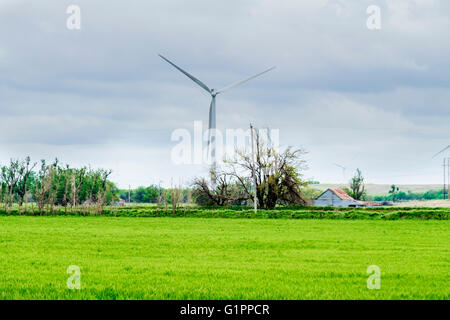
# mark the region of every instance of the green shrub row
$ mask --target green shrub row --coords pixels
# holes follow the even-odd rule
[[[187,206],[178,208],[174,214],[171,209],[158,208],[155,206],[132,206],[128,207],[105,207],[102,214],[85,208],[77,208],[72,211],[66,210],[62,207],[55,207],[52,213],[45,212],[41,215],[50,216],[58,216],[62,215],[79,216],[97,215],[106,216],[129,217],[188,217],[211,218],[247,218],[270,219],[361,219],[384,220],[416,219],[425,220],[448,220],[450,215],[450,208],[405,208],[391,207],[369,208],[344,208],[322,207],[278,207],[274,210],[259,210],[256,216],[252,208],[244,207],[205,207]],[[18,206],[8,211],[3,208],[0,209],[0,215],[40,215],[36,212],[32,213],[29,209],[25,214]]]

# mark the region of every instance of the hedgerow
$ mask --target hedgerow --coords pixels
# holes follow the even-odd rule
[[[450,216],[450,208],[412,208],[388,207],[366,208],[346,208],[324,207],[297,207],[281,206],[277,207],[273,210],[259,210],[256,215],[252,208],[240,206],[226,207],[212,207],[186,206],[178,207],[174,214],[171,210],[167,210],[163,207],[149,206],[134,206],[116,207],[112,206],[103,208],[102,213],[98,213],[98,210],[90,210],[90,207],[76,207],[70,211],[63,207],[55,207],[53,212],[42,213],[45,216],[93,216],[91,215],[122,217],[186,217],[209,218],[228,218],[267,219],[330,219],[353,220],[357,219],[374,220],[396,220],[405,219],[428,220],[448,220]],[[34,211],[29,208],[26,211],[22,208],[16,206],[9,210],[0,207],[0,215],[16,215],[39,216],[38,212]]]

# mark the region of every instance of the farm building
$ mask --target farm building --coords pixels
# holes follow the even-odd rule
[[[121,198],[119,198],[117,202],[114,204],[117,206],[125,206],[126,202],[127,201]]]
[[[363,201],[355,200],[344,191],[341,189],[333,189],[329,188],[314,200],[314,206],[324,206],[347,207],[366,207],[377,206],[377,204]]]

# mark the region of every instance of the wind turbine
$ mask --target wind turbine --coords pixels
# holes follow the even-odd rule
[[[345,175],[347,168],[341,165],[335,163],[334,165],[342,169],[343,171],[343,175],[345,181]]]
[[[208,150],[211,145],[212,171],[215,171],[216,165],[215,135],[211,136],[211,132],[216,129],[216,96],[222,93],[247,82],[268,72],[276,68],[275,66],[253,76],[249,77],[245,79],[231,84],[219,90],[215,89],[211,89],[205,84],[201,81],[192,75],[185,71],[163,56],[159,54],[160,57],[171,65],[189,78],[206,91],[211,95],[211,102],[209,112],[209,129]],[[213,184],[215,179],[213,176],[212,178]]]

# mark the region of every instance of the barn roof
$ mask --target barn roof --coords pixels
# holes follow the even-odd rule
[[[330,188],[329,190],[335,194],[341,199],[343,200],[356,201],[355,199],[354,199],[343,190],[341,189],[336,189]]]
[[[356,202],[357,200],[354,199],[350,196],[343,190],[341,189],[330,188],[326,190],[317,198],[319,198],[329,190],[342,200],[345,200],[352,201]]]
[[[364,206],[381,206],[380,204],[372,202],[368,202],[359,200],[356,200],[346,193],[344,190],[335,188],[329,188],[327,189],[314,200],[318,200],[323,195],[327,192],[329,191],[333,193],[339,198],[342,200],[350,201],[356,204],[358,204]]]

